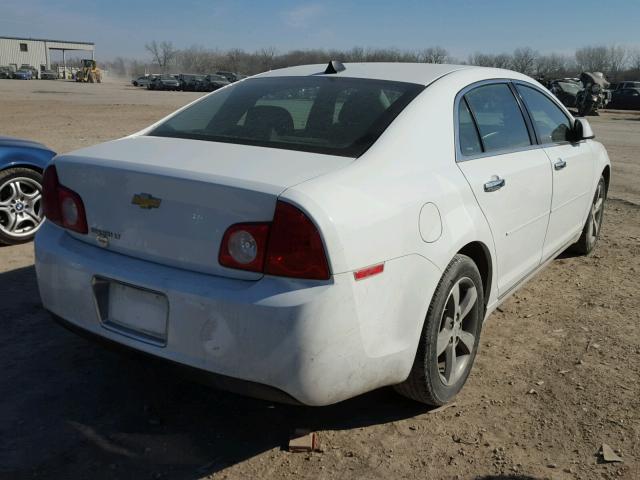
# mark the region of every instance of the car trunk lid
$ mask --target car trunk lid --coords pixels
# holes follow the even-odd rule
[[[55,162],[61,184],[75,191],[82,197],[87,215],[89,235],[70,233],[76,238],[123,254],[180,268],[248,280],[261,278],[261,274],[222,267],[218,262],[220,242],[226,229],[234,223],[272,221],[278,195],[289,187],[347,165],[354,160],[349,158],[269,148],[160,137],[136,136],[106,143],[57,157]]]

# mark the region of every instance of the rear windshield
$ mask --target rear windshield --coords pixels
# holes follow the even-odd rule
[[[353,157],[358,157],[367,150],[408,103],[423,90],[424,86],[409,83],[364,79],[309,76],[305,77],[277,77],[248,79],[220,90],[179,113],[151,131],[148,135],[168,137],[184,138],[297,150]]]

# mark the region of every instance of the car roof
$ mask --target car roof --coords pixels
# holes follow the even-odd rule
[[[335,74],[327,74],[331,76],[374,79],[405,82],[427,85],[441,77],[455,71],[466,69],[481,69],[485,67],[479,67],[464,65],[416,63],[398,63],[373,62],[369,63],[344,63],[345,70]],[[256,76],[258,77],[324,75],[327,64],[316,64],[291,67],[270,71]]]

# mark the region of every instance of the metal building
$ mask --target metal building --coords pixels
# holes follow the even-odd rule
[[[50,54],[51,50],[57,50],[62,52],[62,63],[66,68],[65,53],[68,51],[86,51],[89,58],[94,59],[94,55],[95,47],[94,43],[44,39],[5,37],[0,36],[0,66],[8,66],[14,69],[19,69],[21,65],[31,65],[40,71],[51,68]]]

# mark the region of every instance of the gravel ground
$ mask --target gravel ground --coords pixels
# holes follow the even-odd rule
[[[640,296],[636,293],[640,268],[640,115],[629,112],[607,112],[591,120],[598,137],[607,147],[613,163],[613,177],[601,240],[591,257],[562,256],[503,305],[485,326],[477,361],[468,383],[451,407],[435,413],[384,389],[327,408],[290,407],[239,397],[194,384],[161,367],[104,350],[56,326],[41,309],[34,276],[32,244],[0,248],[0,429],[0,479],[44,478],[93,479],[307,478],[550,479],[640,478]],[[95,85],[58,82],[4,80],[0,82],[0,134],[37,139],[62,152],[132,133],[193,99],[199,94],[144,91],[118,82]],[[292,454],[282,449],[294,427],[317,430],[323,452]],[[596,453],[604,442],[620,453],[624,463],[603,464]]]

